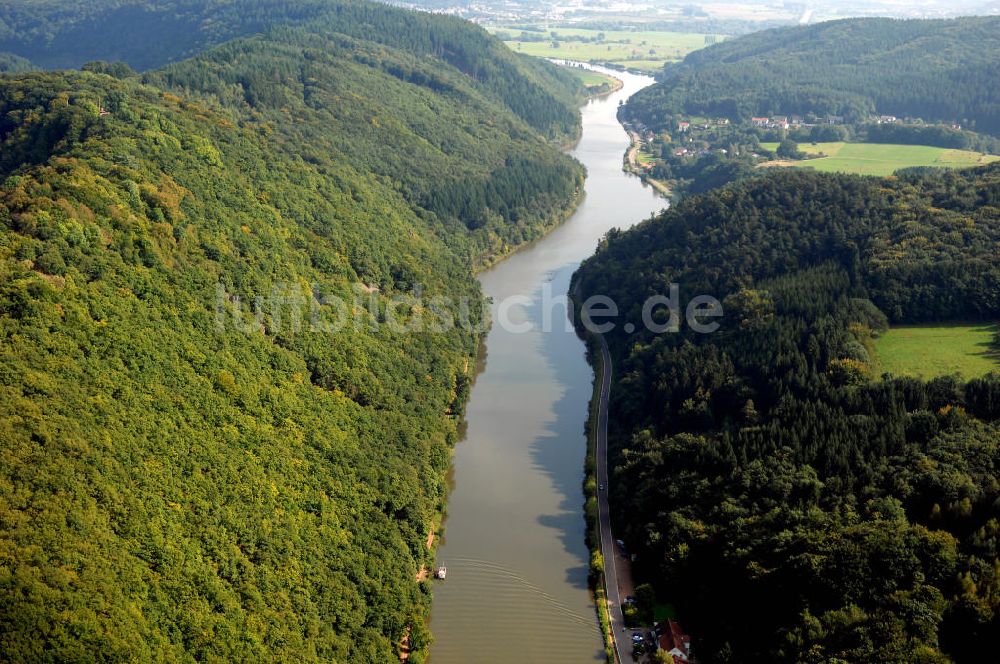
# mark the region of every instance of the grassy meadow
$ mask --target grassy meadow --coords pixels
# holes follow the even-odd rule
[[[578,77],[585,86],[590,87],[599,86],[606,83],[613,83],[612,77],[580,67],[564,67]]]
[[[563,28],[556,28],[546,33],[530,33],[547,37],[542,41],[521,41],[517,39],[522,31],[509,28],[493,28],[492,32],[499,33],[512,50],[534,56],[592,62],[607,62],[647,72],[659,70],[667,62],[679,61],[689,53],[706,46],[706,34],[651,31],[605,31]],[[566,41],[567,37],[583,37],[591,41]],[[553,40],[551,32],[557,34]]]
[[[800,151],[812,155],[827,155],[822,157],[800,161],[783,161],[772,164],[802,168],[811,168],[823,172],[837,172],[885,176],[903,168],[923,166],[955,168],[973,167],[995,161],[1000,157],[969,151],[926,146],[885,144],[832,142],[834,143],[799,143]],[[777,143],[761,143],[763,148],[773,150],[777,148]]]
[[[581,82],[587,90],[588,94],[600,94],[614,89],[618,81],[613,77],[576,66],[566,66],[564,68],[574,74]]]
[[[875,340],[875,368],[879,373],[888,372],[898,375],[910,375],[927,379],[942,375],[959,374],[966,379],[982,376],[991,371],[1000,371],[1000,347],[997,343],[998,325],[982,324],[962,324],[958,325],[939,325],[894,327]]]

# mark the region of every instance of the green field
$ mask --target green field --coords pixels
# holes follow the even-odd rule
[[[588,87],[594,87],[612,83],[612,78],[603,74],[579,67],[565,67],[581,80],[584,85]]]
[[[580,67],[574,66],[563,67],[572,73],[578,78],[590,94],[613,89],[616,83],[615,79],[609,76]]]
[[[655,164],[656,158],[651,154],[643,150],[639,150],[636,154],[636,162],[641,165]]]
[[[810,154],[822,154],[826,157],[792,162],[777,162],[773,164],[813,169],[824,172],[839,172],[869,175],[889,175],[902,168],[922,166],[961,168],[976,166],[1000,159],[1000,157],[975,152],[926,146],[835,142],[831,143],[799,143],[800,151]],[[774,151],[777,147],[777,143],[762,143],[760,147]]]
[[[666,62],[679,61],[689,53],[704,47],[706,43],[706,35],[698,33],[687,33],[648,31],[606,31],[560,28],[556,28],[546,33],[529,33],[545,36],[545,41],[519,41],[520,30],[508,28],[490,28],[495,33],[499,33],[512,50],[536,56],[590,62],[609,62],[630,68],[650,72],[660,69]],[[594,41],[566,41],[565,37],[585,37]],[[556,38],[552,38],[550,33],[556,33]],[[598,39],[602,33],[604,38]]]
[[[937,376],[957,373],[966,379],[981,376],[992,371],[1000,371],[1000,348],[997,344],[998,326],[979,323],[975,325],[917,326],[892,328],[875,341],[876,360],[875,365],[878,373],[889,372],[898,375],[910,375],[927,379]]]

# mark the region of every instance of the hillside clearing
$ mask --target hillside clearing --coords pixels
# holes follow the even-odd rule
[[[958,324],[897,327],[890,329],[875,341],[875,366],[878,371],[929,379],[937,376],[959,374],[966,380],[984,375],[992,371],[1000,371],[1000,347],[997,343],[998,326],[989,324]]]

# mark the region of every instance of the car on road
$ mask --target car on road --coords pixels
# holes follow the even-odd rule
[[[604,492],[605,488],[604,484],[599,484],[599,490]]]

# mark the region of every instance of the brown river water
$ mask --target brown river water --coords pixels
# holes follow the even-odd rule
[[[566,295],[571,275],[611,227],[627,228],[667,206],[666,200],[621,167],[629,141],[615,114],[620,101],[653,82],[649,77],[608,71],[625,82],[622,90],[582,107],[583,136],[571,154],[587,167],[586,196],[573,216],[546,237],[480,275],[484,292],[494,300],[493,325],[487,337],[483,359],[467,410],[467,438],[454,450],[452,490],[437,564],[448,566],[447,580],[436,582],[431,624],[434,641],[431,651],[431,664],[572,663],[604,661],[603,647],[587,582],[589,554],[585,544],[582,485],[586,442],[584,430],[593,378],[581,339],[566,324],[566,308],[542,303]],[[506,300],[509,325],[503,325],[497,308]]]

